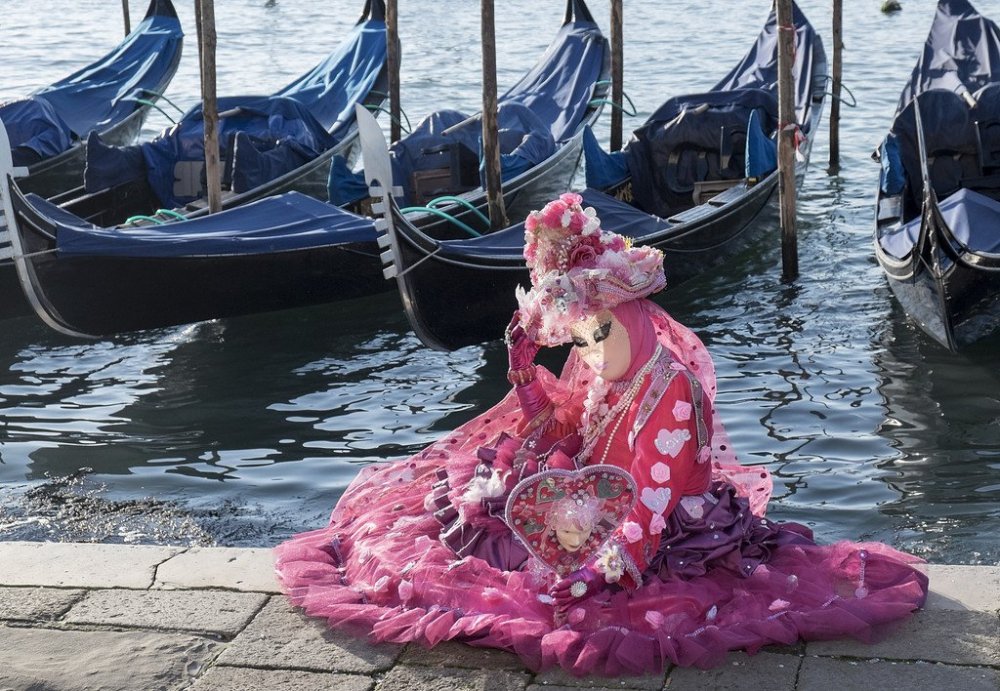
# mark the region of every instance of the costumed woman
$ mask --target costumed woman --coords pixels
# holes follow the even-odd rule
[[[662,253],[601,230],[593,209],[582,209],[580,196],[566,193],[526,219],[526,256],[532,286],[517,293],[519,308],[506,332],[512,390],[501,402],[408,460],[364,468],[339,501],[326,528],[298,535],[277,548],[276,574],[289,598],[311,615],[375,641],[436,643],[447,640],[513,651],[533,670],[559,666],[574,674],[637,674],[662,670],[667,663],[706,668],[720,663],[729,650],[757,651],[762,645],[849,636],[868,641],[924,603],[928,583],[915,558],[878,543],[817,545],[804,525],[774,523],[763,516],[772,486],[765,467],[739,466],[713,405],[717,385],[711,358],[697,337],[646,298],[665,286]],[[574,345],[559,378],[533,362],[540,346]]]

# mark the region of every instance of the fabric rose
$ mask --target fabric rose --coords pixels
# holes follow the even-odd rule
[[[571,267],[594,268],[596,261],[597,254],[592,246],[581,243],[574,247],[569,254],[569,264]]]
[[[633,543],[637,542],[642,539],[642,530],[640,525],[632,521],[626,521],[623,525],[623,533],[628,542]]]
[[[661,533],[666,527],[665,521],[662,515],[658,514],[654,514],[650,521],[649,528],[649,534],[654,535]]]

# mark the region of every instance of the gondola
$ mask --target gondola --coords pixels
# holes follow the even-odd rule
[[[674,286],[717,266],[753,243],[770,224],[766,223],[778,183],[775,137],[777,125],[777,23],[773,9],[754,45],[736,67],[709,92],[675,97],[665,102],[636,132],[622,152],[605,154],[590,134],[584,142],[588,188],[582,192],[585,206],[595,207],[605,229],[629,236],[636,242],[664,250],[669,283]],[[397,200],[385,199],[386,216],[379,223],[386,277],[394,277],[415,334],[429,347],[447,350],[498,338],[516,307],[514,287],[529,282],[522,253],[524,241],[523,222],[480,238],[440,241],[422,230],[400,211]],[[821,40],[797,6],[793,8],[796,42],[794,68],[797,125],[802,135],[797,174],[802,175],[822,111],[826,78],[826,58]],[[374,157],[362,140],[364,158]]]
[[[137,137],[148,112],[161,97],[177,70],[182,52],[183,33],[171,0],[151,0],[144,18],[113,51],[65,78],[22,98],[0,105],[0,118],[5,122],[13,145],[15,165],[27,168],[27,176],[21,180],[22,189],[50,197],[75,184],[81,177],[85,160],[85,140],[90,132],[96,131],[107,141],[117,144],[129,144]]]
[[[349,292],[371,290],[362,282],[383,283],[374,266],[369,278],[352,277],[350,269],[356,258],[343,246],[373,238],[372,222],[295,191],[273,195],[224,212],[169,225],[142,225],[127,230],[97,227],[36,194],[23,194],[17,187],[5,130],[0,122],[0,210],[10,225],[9,245],[1,250],[17,269],[17,278],[30,306],[53,329],[72,336],[97,337],[120,332],[321,303],[350,296]],[[337,280],[339,270],[347,278]]]
[[[584,129],[598,119],[610,89],[610,48],[583,0],[567,0],[563,24],[540,59],[522,78],[498,98],[498,121],[504,201],[509,215],[516,218],[570,183],[580,161]],[[401,203],[411,222],[435,238],[466,237],[487,232],[491,226],[484,213],[487,207],[480,151],[482,124],[478,114],[471,116],[455,110],[441,110],[428,115],[414,130],[390,147],[395,184],[401,188]],[[331,173],[329,200],[358,214],[370,214],[371,199],[366,188],[364,171],[352,171],[342,164]]]
[[[315,67],[271,96],[235,96],[218,98],[221,159],[224,163],[222,209],[230,209],[283,191],[294,190],[325,199],[330,163],[335,156],[356,157],[357,130],[355,105],[379,109],[387,93],[385,0],[367,0],[359,20],[341,45]],[[75,215],[92,226],[102,228],[156,225],[166,229],[208,213],[204,176],[204,126],[200,104],[152,141],[129,147],[108,146],[97,133],[90,133],[83,186],[49,198],[59,214]],[[0,319],[31,314],[32,306],[25,301],[14,264],[0,263]],[[78,285],[68,288],[82,300],[89,297],[85,270]],[[180,313],[175,309],[162,313],[161,320]],[[170,324],[151,316],[150,326]],[[3,234],[0,228],[0,257],[4,256]],[[107,317],[117,313],[109,304]],[[31,191],[18,181],[21,192]],[[90,327],[80,323],[79,333]],[[244,308],[253,311],[252,302]]]
[[[1000,29],[965,0],[940,0],[924,51],[902,93],[891,128],[875,155],[882,167],[876,199],[874,250],[892,291],[909,316],[935,341],[954,351],[998,330],[1000,321],[1000,74],[992,71],[1000,55]]]

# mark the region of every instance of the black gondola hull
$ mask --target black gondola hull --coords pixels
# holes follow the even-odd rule
[[[406,273],[396,279],[403,302],[415,331],[424,343],[440,350],[451,350],[500,337],[517,306],[514,294],[515,286],[529,286],[529,277],[522,254],[513,252],[503,257],[483,258],[461,253],[455,245],[437,245],[421,235],[405,218],[394,213],[401,267],[406,267]],[[669,286],[675,287],[722,265],[760,240],[762,234],[774,226],[773,200],[778,176],[772,175],[727,207],[717,209],[700,220],[676,227],[673,232],[662,238],[642,238],[641,243],[663,250]],[[613,231],[628,234],[628,228],[609,228]]]
[[[331,244],[300,250],[254,254],[167,257],[67,256],[55,252],[49,227],[24,198],[15,194],[16,229],[27,257],[27,275],[32,291],[50,321],[64,332],[82,336],[107,336],[115,333],[195,322],[210,319],[307,306],[368,295],[392,287],[381,278],[375,243]]]

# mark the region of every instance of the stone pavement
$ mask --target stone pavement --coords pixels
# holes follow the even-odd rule
[[[559,672],[531,673],[513,655],[447,643],[430,650],[414,645],[374,645],[335,633],[292,609],[276,589],[269,550],[46,543],[0,542],[0,691],[111,689],[190,689],[194,691],[314,691],[562,691],[581,688],[614,690],[739,689],[795,690],[906,689],[1000,690],[1000,567],[929,565],[932,593],[927,606],[884,642],[869,646],[843,641],[768,649],[754,656],[734,652],[724,665],[709,671],[673,668],[655,676],[575,679]]]

